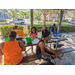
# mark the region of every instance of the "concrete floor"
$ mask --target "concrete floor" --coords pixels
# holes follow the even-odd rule
[[[57,58],[55,59],[56,61],[56,65],[62,65],[66,63],[71,63],[69,64],[75,65],[75,51],[67,53],[66,52],[62,58],[62,60],[61,60]],[[65,45],[63,46],[64,48],[71,47],[75,49],[75,36],[73,36],[75,33],[75,32],[71,33],[64,33],[62,34],[66,36],[65,37],[69,40],[65,41],[59,42]],[[42,63],[47,62],[42,59],[38,60],[32,61],[28,63],[25,63],[25,65],[38,65]],[[34,54],[36,51],[36,47],[35,45],[33,51],[34,49]],[[27,52],[29,53],[28,54],[30,55],[31,54],[31,50]],[[29,48],[31,47],[27,47],[26,50]],[[1,38],[0,41],[1,42],[2,42]],[[23,51],[24,57],[25,55]]]

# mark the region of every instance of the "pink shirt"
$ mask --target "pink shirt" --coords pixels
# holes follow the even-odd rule
[[[37,34],[37,30],[36,33],[31,33],[30,31],[30,35],[31,37],[35,36],[36,38]]]

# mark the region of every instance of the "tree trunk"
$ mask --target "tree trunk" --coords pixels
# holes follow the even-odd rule
[[[60,32],[61,24],[63,16],[64,11],[62,9],[60,13],[59,23],[58,28],[58,32]]]
[[[44,18],[44,26],[46,23],[46,14],[43,14]]]
[[[14,19],[14,12],[13,14],[13,21]]]
[[[4,11],[4,18],[6,24],[6,18],[5,9]]]
[[[30,31],[33,26],[33,9],[30,9],[30,18],[31,26]]]

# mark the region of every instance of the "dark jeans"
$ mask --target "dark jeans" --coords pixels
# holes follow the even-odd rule
[[[16,38],[16,40],[21,41],[22,41],[22,38]]]
[[[41,59],[44,59],[45,60],[49,62],[45,65],[55,65],[56,63],[55,59],[54,59],[51,57],[40,54],[37,56]]]

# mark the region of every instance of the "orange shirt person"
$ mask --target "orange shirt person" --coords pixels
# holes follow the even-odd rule
[[[16,35],[22,37],[20,38],[25,39],[25,36],[22,30],[20,30],[18,26],[14,26],[16,27],[13,27],[13,29],[16,33]]]
[[[25,47],[23,43],[20,41],[15,40],[16,36],[16,32],[15,31],[11,31],[9,34],[9,41],[6,41],[0,44],[0,56],[3,55],[4,55],[4,64],[6,65],[10,65],[12,62],[14,66],[15,65],[16,65],[20,63],[23,59],[23,55],[21,51],[25,51]]]

